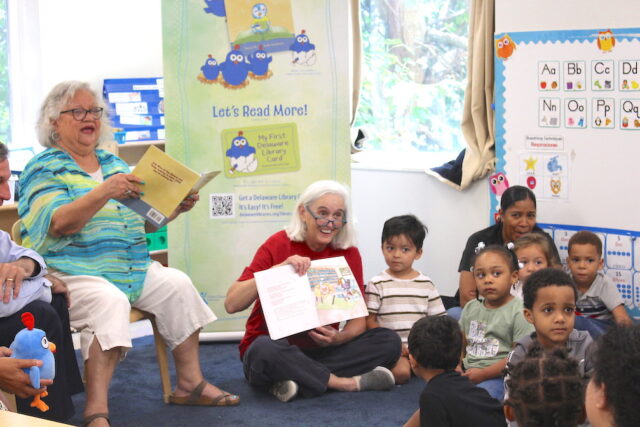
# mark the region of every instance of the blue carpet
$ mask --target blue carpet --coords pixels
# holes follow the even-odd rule
[[[240,395],[242,400],[238,407],[190,407],[165,405],[162,401],[160,380],[152,337],[145,337],[134,340],[134,348],[128,353],[127,357],[117,368],[110,388],[110,405],[111,421],[114,426],[285,426],[398,426],[403,424],[418,407],[418,399],[424,383],[415,377],[407,384],[388,392],[374,392],[352,393],[329,392],[320,397],[309,399],[298,398],[286,404],[280,402],[270,395],[248,385],[243,375],[241,363],[238,356],[237,343],[202,343],[200,352],[201,362],[205,378],[223,389]],[[76,414],[68,423],[80,426],[85,400],[85,394],[74,395]],[[176,384],[173,376],[172,384]]]

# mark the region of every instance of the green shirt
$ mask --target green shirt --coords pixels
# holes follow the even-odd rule
[[[518,340],[534,331],[533,325],[527,322],[523,314],[523,304],[521,299],[514,297],[510,302],[498,308],[490,309],[485,307],[482,301],[475,300],[469,301],[465,306],[461,315],[460,324],[467,340],[466,355],[463,360],[465,368],[485,368],[507,357],[513,346]]]
[[[140,296],[150,260],[145,238],[144,218],[112,198],[91,218],[79,232],[69,236],[53,237],[48,233],[52,217],[57,209],[83,196],[100,184],[83,171],[66,152],[56,148],[49,148],[31,159],[22,173],[20,179],[20,197],[18,211],[21,218],[21,233],[23,246],[34,249],[43,256],[48,266],[70,275],[83,275],[100,276],[117,286],[133,302]],[[116,156],[103,150],[95,150],[105,180],[118,173],[129,173],[128,165]]]

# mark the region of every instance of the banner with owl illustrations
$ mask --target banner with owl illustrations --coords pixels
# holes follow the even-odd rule
[[[518,184],[529,188],[535,193],[538,203],[538,220],[555,239],[564,262],[569,237],[578,229],[589,229],[598,233],[604,243],[605,272],[614,279],[630,312],[640,316],[640,222],[637,217],[638,208],[640,151],[640,28],[599,28],[588,30],[501,33],[495,35],[496,154],[497,158],[496,173],[490,177],[492,208],[497,210],[501,195],[508,186]]]
[[[187,272],[219,319],[208,332],[243,331],[247,313],[227,316],[222,304],[228,287],[238,278],[266,238],[287,225],[300,192],[315,180],[334,179],[349,185],[350,171],[348,68],[348,2],[333,0],[162,0],[167,152],[195,170],[223,170],[219,178],[207,187],[195,209],[169,225],[169,263]]]

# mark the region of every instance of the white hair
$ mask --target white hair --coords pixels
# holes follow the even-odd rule
[[[346,249],[356,245],[356,236],[350,213],[350,198],[348,189],[343,185],[335,181],[329,180],[321,180],[313,183],[306,188],[300,196],[294,210],[289,225],[285,227],[288,236],[291,240],[300,242],[305,240],[306,228],[299,212],[301,206],[306,207],[321,197],[327,194],[334,194],[340,196],[343,200],[345,208],[345,217],[347,221],[339,230],[333,239],[330,245],[336,249]]]
[[[43,146],[48,148],[56,145],[58,137],[53,125],[54,121],[60,117],[60,113],[65,107],[71,101],[78,91],[83,90],[88,92],[95,98],[96,106],[104,109],[101,120],[100,133],[98,137],[98,146],[108,136],[110,128],[108,108],[100,95],[93,90],[88,83],[77,81],[65,81],[56,85],[49,93],[42,103],[36,127],[39,143]]]

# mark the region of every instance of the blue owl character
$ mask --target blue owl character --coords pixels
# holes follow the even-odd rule
[[[267,79],[271,77],[273,73],[268,67],[272,60],[272,57],[267,54],[262,45],[260,45],[257,51],[249,57],[250,63],[250,69],[249,76],[254,79],[261,80]]]
[[[259,34],[264,33],[269,31],[270,27],[270,22],[266,15],[267,15],[267,8],[266,4],[262,3],[256,3],[252,8],[252,15],[253,19],[251,27],[252,32]]]
[[[232,50],[227,54],[225,62],[221,63],[219,67],[222,74],[223,81],[222,82],[223,86],[230,89],[235,89],[242,88],[249,84],[247,78],[250,66],[246,61],[245,55],[239,50],[240,45],[235,45],[233,50]]]
[[[239,131],[237,136],[232,140],[231,148],[226,151],[226,156],[228,157],[231,167],[229,173],[241,172],[248,173],[253,172],[257,169],[258,163],[255,157],[256,150],[254,147],[250,146],[248,140],[243,136],[243,132]]]
[[[226,17],[226,11],[225,7],[224,0],[204,0],[207,7],[203,9],[206,13],[210,13],[216,16],[221,17]]]
[[[315,45],[309,41],[309,38],[306,34],[305,30],[303,29],[300,34],[295,37],[295,41],[290,45],[289,49],[292,53],[292,64],[310,66],[315,64],[316,58]]]
[[[38,389],[41,388],[40,379],[53,379],[55,376],[55,362],[53,354],[56,350],[55,343],[49,342],[44,331],[40,329],[35,328],[35,320],[33,314],[29,312],[26,312],[21,315],[22,322],[26,327],[18,332],[10,346],[12,352],[11,357],[18,359],[38,359],[43,362],[41,367],[34,366],[22,369],[29,375],[32,387]],[[49,410],[49,406],[40,399],[48,395],[46,390],[35,396],[30,406],[35,407],[44,412]]]
[[[220,72],[220,67],[215,59],[210,53],[204,65],[201,68],[201,72],[198,76],[198,80],[204,83],[208,84],[217,83]]]

